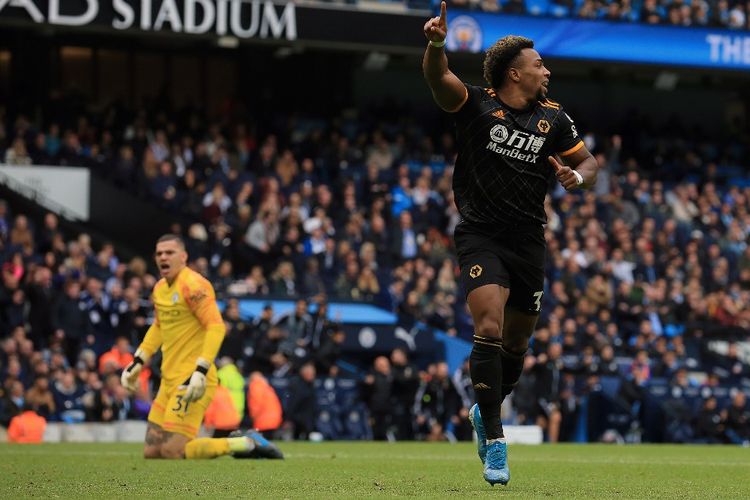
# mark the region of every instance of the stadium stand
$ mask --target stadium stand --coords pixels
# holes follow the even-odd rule
[[[458,284],[450,237],[458,219],[449,188],[455,147],[447,129],[434,138],[396,122],[277,114],[271,126],[232,120],[212,121],[197,108],[174,109],[167,101],[146,110],[114,106],[97,111],[54,112],[75,109],[75,100],[62,95],[38,117],[8,116],[0,109],[0,157],[9,165],[82,166],[135,201],[148,203],[185,221],[173,229],[185,236],[192,266],[211,279],[223,303],[228,332],[220,357],[231,358],[246,379],[255,370],[266,376],[286,411],[280,434],[299,438],[317,430],[327,439],[471,439],[466,410],[473,398],[462,357],[445,363],[444,343],[471,339],[472,327]],[[750,317],[750,181],[740,165],[748,146],[740,137],[718,144],[669,126],[643,137],[626,128],[618,134],[590,133],[585,137],[603,167],[597,189],[582,194],[553,190],[547,202],[549,254],[543,312],[507,421],[541,424],[550,440],[592,440],[742,442],[750,438],[744,392],[750,387],[749,352],[742,351]],[[4,190],[0,213],[3,284],[0,290],[2,426],[22,412],[25,402],[51,422],[110,421],[145,418],[159,373],[155,370],[132,399],[120,386],[117,374],[152,319],[147,297],[155,281],[142,257],[127,258],[104,234],[93,239],[82,226],[71,225]],[[384,325],[366,331],[359,323],[368,306]],[[391,328],[397,341],[384,345],[378,328]]]
[[[451,121],[412,102],[430,97],[417,69],[425,41],[419,28],[437,0],[263,2],[266,29],[255,30],[217,15],[202,34],[182,8],[167,22],[136,8],[128,19],[103,1],[98,14],[35,15],[30,2],[12,2],[0,8],[0,230],[0,427],[33,410],[57,433],[87,434],[66,423],[89,422],[118,438],[128,435],[128,421],[145,419],[160,380],[157,358],[132,397],[121,388],[118,375],[154,317],[148,297],[156,280],[149,257],[154,241],[166,228],[185,237],[192,266],[213,281],[228,330],[217,364],[245,425],[256,425],[274,438],[429,440],[471,440],[467,411],[474,399],[466,362],[474,329],[459,285],[451,235],[459,220],[450,189],[456,148]],[[539,424],[550,441],[750,442],[750,247],[750,187],[746,73],[750,59],[750,3],[736,0],[450,0],[449,12],[473,15],[480,28],[461,32],[464,41],[492,43],[496,20],[503,34],[518,23],[530,30],[553,71],[554,95],[564,96],[588,146],[603,167],[595,190],[583,193],[552,190],[546,204],[548,255],[542,313],[519,385],[502,414],[506,423]],[[79,168],[91,174],[91,219],[81,220],[12,188],[6,169],[62,169]],[[481,82],[479,51],[487,46],[467,44],[449,55],[467,81]],[[593,44],[606,30],[607,44]],[[614,57],[624,47],[630,58]]]
[[[611,0],[607,1],[593,0],[451,0],[447,2],[450,10],[462,10],[478,12],[560,18],[577,18],[589,20],[599,20],[685,27],[717,27],[738,30],[750,30],[750,17],[748,3],[742,0],[729,1],[725,0],[659,1],[655,0]],[[377,2],[365,0],[348,2],[363,9],[396,10],[405,8],[416,10],[435,9],[439,8],[440,1],[410,0],[389,0]],[[311,3],[331,4],[324,0],[310,0]]]

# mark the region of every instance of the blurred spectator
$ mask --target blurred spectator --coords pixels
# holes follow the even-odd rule
[[[32,159],[28,154],[25,141],[22,137],[17,137],[13,142],[12,147],[7,149],[5,153],[5,163],[11,165],[32,165]]]
[[[255,256],[263,263],[264,267],[270,264],[273,254],[274,247],[280,236],[280,229],[275,211],[267,210],[260,213],[259,218],[252,223],[248,229],[244,239],[245,242],[254,253],[250,254]]]
[[[307,311],[308,308],[307,301],[303,299],[297,299],[294,310],[279,317],[274,325],[285,330],[287,334],[286,337],[279,346],[279,351],[290,357],[296,355],[304,358],[304,354],[300,355],[298,349],[304,350],[311,340],[313,323],[311,317]]]
[[[731,383],[735,384],[739,383],[742,378],[750,376],[750,367],[739,356],[736,343],[732,342],[728,344],[726,355],[719,358],[718,367],[722,369],[721,375]]]
[[[290,380],[289,391],[289,399],[285,409],[284,415],[285,425],[291,429],[295,438],[300,439],[306,439],[311,432],[315,431],[315,421],[317,413],[317,402],[314,384],[316,373],[313,363],[306,363],[300,368],[298,376],[294,377]]]
[[[562,356],[562,346],[558,343],[551,343],[546,352],[537,356],[534,369],[535,373],[535,394],[538,399],[539,411],[537,415],[537,423],[544,430],[546,439],[553,443],[559,441],[560,429],[562,417],[560,395],[562,379],[561,371],[563,367]]]
[[[319,348],[315,351],[313,356],[317,372],[321,375],[327,375],[334,376],[338,373],[338,369],[336,363],[342,355],[342,347],[346,337],[344,330],[340,327],[332,328],[331,334],[325,333],[326,337],[322,340]]]
[[[387,434],[390,432],[392,423],[392,409],[394,401],[393,386],[393,376],[388,358],[379,355],[375,360],[373,364],[373,370],[365,377],[362,387],[363,391],[362,398],[367,403],[370,413],[371,423],[374,440],[384,440],[388,439]]]
[[[695,438],[697,442],[713,444],[722,442],[722,437],[724,433],[724,425],[721,413],[718,411],[716,398],[710,397],[704,401],[702,408],[696,417],[694,422]]]
[[[46,346],[47,342],[53,331],[51,318],[52,318],[53,293],[52,284],[52,273],[47,267],[39,267],[34,271],[33,280],[27,290],[27,295],[30,307],[29,314],[29,318],[31,327],[30,338],[33,340],[35,347],[40,348]]]
[[[40,416],[30,407],[26,407],[22,413],[12,418],[8,430],[8,441],[12,443],[41,443],[43,438],[44,433],[46,426],[46,421],[44,417]]]
[[[24,388],[23,384],[20,380],[12,379],[6,379],[3,384],[4,388],[4,393],[0,407],[0,425],[7,427],[15,416],[21,414],[24,407],[25,398],[24,397]]]
[[[120,336],[116,341],[115,346],[110,350],[100,356],[99,361],[99,372],[103,375],[118,372],[128,366],[133,360],[133,356],[131,353],[131,347],[129,339]]]
[[[261,334],[258,338],[251,362],[251,367],[259,371],[266,376],[271,375],[278,366],[286,362],[286,356],[279,352],[279,347],[281,343],[286,336],[286,332],[280,327],[273,326],[268,329],[265,334]]]
[[[34,381],[32,387],[27,390],[25,394],[24,402],[27,407],[32,409],[35,413],[47,420],[56,414],[56,409],[54,397],[49,387],[49,379],[45,376],[38,376]]]
[[[727,438],[731,443],[738,444],[747,444],[750,440],[750,409],[747,404],[747,399],[745,394],[741,391],[737,391],[733,396],[731,405],[727,410],[726,420],[725,421]]]
[[[435,436],[461,425],[468,417],[468,411],[461,412],[463,404],[450,376],[447,363],[439,362],[423,377],[415,397],[415,404],[414,411],[419,431]]]
[[[409,211],[401,211],[399,217],[399,225],[394,231],[391,237],[391,251],[395,260],[399,261],[403,259],[411,259],[415,257],[417,253],[417,241],[416,234],[412,226],[412,217]]]
[[[205,412],[203,425],[212,432],[212,437],[216,438],[221,437],[226,437],[233,431],[238,429],[240,425],[241,416],[232,400],[232,396],[227,388],[221,384],[218,384],[212,400]]]
[[[247,397],[248,405],[248,413],[252,423],[253,427],[264,433],[278,429],[282,424],[282,406],[276,393],[263,375],[259,372],[250,373]]]
[[[420,383],[419,373],[416,367],[410,363],[405,350],[399,348],[392,350],[390,358],[393,376],[392,389],[394,396],[394,403],[392,411],[396,436],[397,440],[411,440],[415,438],[414,419],[414,403]]]
[[[55,416],[55,420],[67,423],[77,423],[85,420],[85,409],[83,399],[85,391],[76,380],[72,371],[67,369],[61,376],[59,380],[53,384],[52,392],[54,396],[56,412]]]
[[[216,362],[218,379],[220,384],[227,389],[238,415],[244,414],[245,406],[245,380],[238,368],[233,362],[232,358],[227,356],[223,356]]]

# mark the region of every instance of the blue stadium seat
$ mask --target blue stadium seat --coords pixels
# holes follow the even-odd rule
[[[344,438],[350,440],[368,440],[373,438],[369,424],[369,415],[364,405],[365,404],[359,404],[348,412],[345,418],[344,424],[345,428]]]
[[[269,380],[269,384],[273,387],[277,394],[282,405],[282,408],[285,412],[289,399],[289,387],[290,379],[282,377],[270,377]]]
[[[621,384],[621,380],[620,377],[605,376],[600,378],[601,389],[604,394],[611,398],[616,398]]]
[[[336,440],[341,438],[344,429],[340,422],[332,413],[327,410],[321,410],[316,420],[316,427],[326,440]]]

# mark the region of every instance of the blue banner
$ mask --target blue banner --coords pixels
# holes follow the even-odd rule
[[[365,323],[373,325],[394,325],[398,318],[392,313],[370,304],[353,302],[349,303],[337,302],[330,302],[328,306],[328,319],[342,324],[355,323]],[[295,301],[279,299],[259,299],[241,298],[239,302],[240,317],[245,320],[250,320],[260,315],[264,306],[269,305],[273,307],[274,319],[295,309]],[[222,312],[225,307],[225,301],[217,301]]]
[[[620,62],[640,63],[750,70],[750,32],[692,27],[654,26],[641,24],[554,18],[542,18],[499,14],[473,13],[451,10],[448,14],[448,32],[447,49],[453,51],[479,52],[488,49],[498,39],[509,34],[525,36],[535,41],[535,47],[543,57],[552,57]]]

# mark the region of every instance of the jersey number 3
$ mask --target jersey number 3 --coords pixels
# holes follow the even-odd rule
[[[541,309],[541,299],[543,295],[544,291],[539,291],[532,294],[535,299],[534,304],[536,313],[537,311],[538,313]]]

